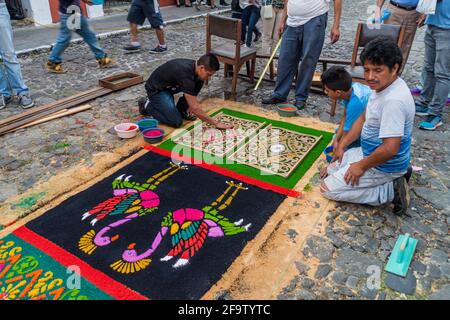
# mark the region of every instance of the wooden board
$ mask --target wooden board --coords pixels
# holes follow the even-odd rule
[[[220,113],[212,117],[216,120],[228,124],[233,124],[235,127],[231,130],[219,130],[207,123],[199,121],[196,122],[193,129],[173,139],[175,143],[220,157],[223,157],[248,138],[255,134],[258,129],[265,125],[265,123],[239,118],[226,114]]]
[[[113,90],[118,90],[142,83],[144,80],[142,76],[141,75],[129,72],[124,73],[104,78],[99,80],[99,85],[102,87],[107,88]]]
[[[275,174],[283,177],[288,178],[301,162],[304,158],[314,147],[320,140],[322,136],[319,137],[296,132],[286,129],[270,125],[261,130],[251,139],[230,156],[231,160],[259,169],[268,174]],[[271,147],[275,145],[282,145],[285,151],[277,152],[272,152]]]

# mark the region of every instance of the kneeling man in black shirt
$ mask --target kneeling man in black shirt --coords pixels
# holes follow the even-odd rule
[[[167,62],[157,68],[150,76],[145,85],[148,97],[139,99],[139,110],[142,115],[150,115],[162,123],[178,128],[182,125],[183,119],[189,120],[193,120],[197,117],[203,121],[210,123],[219,129],[231,129],[231,126],[216,121],[207,115],[202,109],[197,97],[202,87],[204,82],[214,75],[220,68],[219,62],[216,56],[212,54],[205,54],[197,61],[189,59],[174,59]],[[184,94],[175,105],[174,94],[181,92]]]

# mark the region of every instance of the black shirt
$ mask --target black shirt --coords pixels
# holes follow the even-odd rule
[[[71,6],[71,5],[75,5],[79,7],[80,7],[80,0],[59,0],[59,11],[64,14],[67,14],[67,8]],[[72,14],[72,12],[69,12],[69,14]]]
[[[145,87],[149,98],[150,97],[164,90],[168,90],[174,93],[182,92],[194,96],[198,95],[203,85],[203,81],[195,74],[195,67],[196,63],[195,60],[187,59],[173,59],[159,66],[151,75],[147,81]]]

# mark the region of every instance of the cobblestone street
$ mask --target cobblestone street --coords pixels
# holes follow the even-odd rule
[[[408,217],[400,218],[393,215],[389,206],[375,207],[339,204],[327,214],[327,225],[317,234],[308,237],[296,263],[298,275],[290,280],[290,285],[279,292],[278,299],[418,299],[437,298],[450,299],[450,237],[449,233],[450,217],[450,179],[447,175],[450,170],[450,150],[449,107],[444,110],[444,126],[433,132],[416,129],[420,119],[416,117],[412,148],[412,164],[423,169],[413,175],[411,201]],[[126,143],[117,137],[113,129],[114,125],[125,120],[134,121],[140,119],[136,100],[145,94],[144,85],[139,85],[90,101],[93,109],[8,134],[0,137],[0,203],[23,193],[36,185],[82,162],[87,166],[92,164],[94,154],[115,149]],[[102,48],[118,62],[114,68],[100,69],[86,44],[71,44],[64,56],[64,66],[69,72],[61,75],[45,73],[48,52],[39,52],[20,56],[23,75],[38,106],[90,89],[97,85],[98,79],[122,71],[130,71],[142,74],[146,80],[154,69],[164,62],[174,58],[197,58],[205,52],[205,18],[170,24],[165,29],[169,52],[163,55],[152,55],[146,50],[131,54],[125,54],[121,48],[129,39],[129,35],[118,35],[100,40]],[[365,273],[366,268],[374,265],[383,268],[399,233],[409,233],[419,240],[411,270],[405,279],[383,274],[380,289],[367,290],[366,282],[369,275]],[[351,59],[357,23],[366,21],[367,7],[375,2],[370,0],[344,1],[340,41],[332,46],[328,37],[321,56],[340,59]],[[424,27],[418,30],[408,63],[402,76],[410,87],[418,85],[424,57]],[[336,116],[330,117],[330,100],[323,95],[311,94],[307,107],[303,112],[304,117],[317,118],[325,122],[338,123],[343,108],[338,106]],[[237,100],[265,108],[260,103],[262,98],[270,95],[274,85],[265,81],[255,93],[253,85],[239,79]],[[231,84],[231,78],[224,79],[220,70],[201,92],[201,98],[226,98]],[[155,46],[156,38],[153,30],[145,30],[140,33],[141,41],[146,49]],[[0,112],[0,120],[22,111],[16,100]],[[308,260],[320,261],[317,269],[311,274]],[[319,181],[317,173],[309,183],[317,188]],[[258,62],[256,74],[262,73],[264,61]],[[328,29],[332,24],[333,12],[329,13]],[[0,204],[0,210],[6,209]]]

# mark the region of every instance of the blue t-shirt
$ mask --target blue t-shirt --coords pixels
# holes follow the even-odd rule
[[[434,26],[445,29],[450,29],[450,1],[448,0],[438,0],[437,2],[436,11],[434,15],[428,15],[426,20],[426,24]]]
[[[401,137],[400,147],[396,155],[384,163],[375,168],[381,171],[391,173],[402,173],[406,171],[410,162],[410,149],[415,112],[415,105],[414,100],[406,83],[400,77],[388,87],[380,92],[373,91],[368,102],[365,113],[365,122],[361,134],[361,146],[364,157],[368,157],[383,143],[382,139],[386,138]]]
[[[346,115],[344,123],[344,132],[348,132],[351,128],[353,124],[360,116],[366,107],[371,93],[371,89],[367,86],[357,82],[352,84],[352,94],[349,101],[344,100],[343,103],[344,107],[346,110]]]

